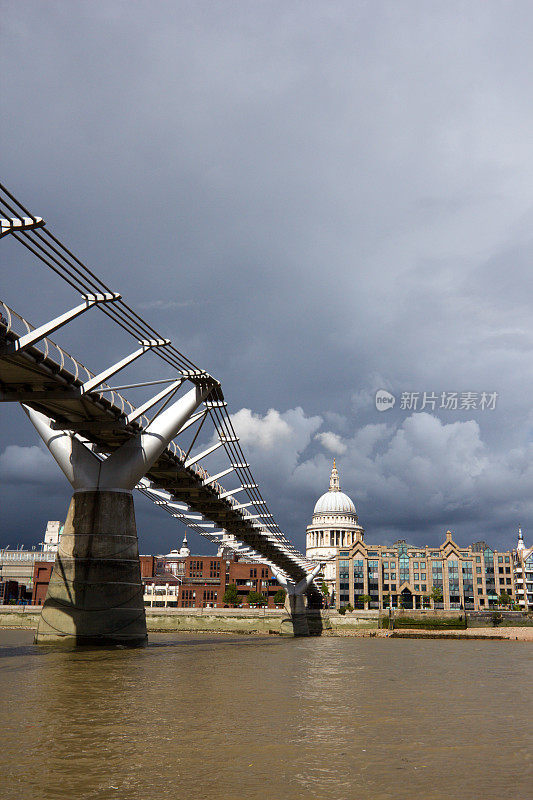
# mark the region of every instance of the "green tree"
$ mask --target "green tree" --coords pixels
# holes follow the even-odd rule
[[[498,600],[498,604],[503,606],[507,606],[510,607],[513,601],[512,600],[511,596],[505,591],[503,591],[499,596]]]
[[[279,605],[281,605],[285,603],[286,591],[281,588],[279,589],[278,589],[273,598],[274,604]]]
[[[344,615],[346,614],[347,608],[346,606],[340,606],[338,610],[339,614]]]
[[[442,602],[443,598],[443,594],[441,589],[437,586],[433,586],[432,590],[430,595],[434,602],[434,603],[438,603]]]
[[[223,602],[234,607],[240,603],[240,600],[236,585],[231,583],[227,588],[223,597]]]
[[[384,595],[383,593],[383,606],[384,608],[389,606],[390,602],[390,595],[389,593],[385,593]]]
[[[346,610],[347,612],[351,612],[355,609],[354,608],[351,604],[352,603],[348,603],[348,605],[346,606]]]
[[[365,604],[370,602],[371,601],[371,597],[366,594],[362,594],[357,597],[357,604],[359,607],[363,607],[364,605]]]
[[[250,591],[247,597],[247,601],[249,605],[256,605],[263,606],[267,604],[267,600],[263,595],[255,591]]]

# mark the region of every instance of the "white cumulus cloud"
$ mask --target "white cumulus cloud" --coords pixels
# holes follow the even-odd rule
[[[317,434],[314,438],[320,441],[324,448],[333,454],[341,455],[345,453],[347,449],[346,445],[338,434],[330,431],[326,431]]]

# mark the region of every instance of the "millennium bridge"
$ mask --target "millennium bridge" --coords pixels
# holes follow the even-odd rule
[[[19,403],[74,490],[36,637],[38,643],[115,644],[138,646],[146,642],[147,637],[132,490],[142,493],[154,504],[213,543],[226,545],[249,560],[266,562],[287,592],[286,608],[294,635],[307,635],[307,606],[319,606],[322,600],[318,580],[322,565],[306,559],[279,529],[260,491],[236,434],[220,382],[190,360],[125,302],[121,295],[109,287],[49,230],[42,218],[34,215],[0,183],[0,238],[11,236],[34,256],[33,262],[68,284],[77,297],[75,306],[37,328],[0,300],[0,401]],[[134,349],[117,362],[94,373],[49,338],[52,334],[84,315],[100,312],[135,341]],[[150,356],[159,358],[167,377],[113,386],[107,383],[134,361]],[[126,399],[124,391],[156,386],[154,395],[138,406]],[[204,466],[214,452],[224,468],[212,475]],[[201,432],[211,434],[209,446],[200,451],[194,448]],[[187,448],[177,443],[187,430]],[[226,489],[222,481],[236,485]]]

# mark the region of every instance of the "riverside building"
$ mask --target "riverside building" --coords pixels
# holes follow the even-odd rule
[[[517,602],[521,610],[529,611],[533,609],[533,546],[527,548],[524,542],[521,528],[519,528],[517,549],[514,555],[514,580],[516,588],[516,596]]]
[[[442,544],[436,547],[417,547],[399,539],[392,545],[375,545],[364,542],[364,530],[359,523],[354,502],[340,490],[340,477],[334,460],[328,492],[320,497],[315,507],[311,525],[307,527],[306,554],[309,559],[326,562],[324,580],[337,607],[348,605],[377,609],[387,607],[416,609],[429,608],[484,610],[497,607],[500,595],[508,595],[514,603],[521,595],[533,608],[533,548],[521,550],[522,554],[518,560],[516,551],[496,551],[482,540],[467,547],[458,546],[449,530]],[[516,593],[517,569],[522,569],[524,590],[520,596]],[[528,574],[530,590],[526,581]]]
[[[191,555],[185,538],[181,550],[175,550],[163,557],[141,556],[141,570],[144,589],[144,602],[146,607],[187,608],[225,608],[224,595],[230,585],[235,585],[237,592],[239,605],[247,606],[248,593],[253,592],[263,595],[268,607],[274,607],[274,598],[280,587],[269,566],[263,563],[242,560],[235,553],[229,558],[222,556],[213,556]]]

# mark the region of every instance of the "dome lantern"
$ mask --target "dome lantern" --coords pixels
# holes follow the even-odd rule
[[[355,518],[354,521],[357,521],[355,505],[349,497],[340,490],[340,477],[334,460],[330,478],[329,490],[318,499],[314,509],[313,516],[319,516],[332,514],[341,515],[347,515]]]
[[[329,490],[331,492],[335,491],[338,492],[340,491],[340,480],[338,471],[336,467],[335,459],[334,457],[333,463],[333,467],[331,473],[330,479]]]

